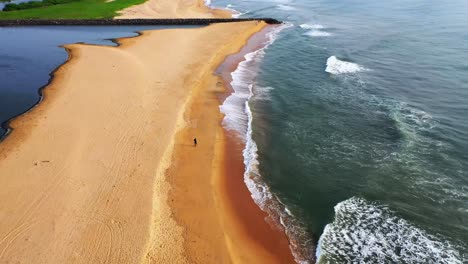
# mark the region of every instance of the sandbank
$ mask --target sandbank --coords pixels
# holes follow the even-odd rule
[[[172,29],[144,32],[141,37],[121,39],[121,47],[110,47],[75,44],[66,46],[70,55],[69,61],[55,72],[53,81],[43,92],[43,101],[30,111],[13,120],[10,125],[14,130],[0,145],[0,262],[46,263],[194,263],[228,263],[240,258],[253,260],[257,263],[272,263],[275,255],[244,232],[238,232],[224,221],[223,208],[209,189],[198,189],[190,180],[205,184],[204,180],[214,177],[208,161],[214,158],[208,142],[217,142],[219,130],[219,112],[211,111],[218,105],[208,97],[214,90],[221,88],[212,73],[226,55],[238,51],[250,36],[264,27],[264,23],[245,22],[234,24],[218,24],[196,29]],[[185,177],[187,192],[200,194],[200,204],[186,198],[190,196],[168,194],[182,186],[169,184]],[[183,137],[186,128],[199,130],[201,144],[197,148],[191,147],[192,138]],[[199,217],[194,229],[190,229],[191,223],[184,225],[180,212],[192,212]],[[193,253],[187,245],[195,233],[206,244],[200,243],[198,255]],[[195,213],[197,206],[206,207],[203,214]],[[240,251],[249,249],[241,245],[253,245],[249,254]],[[175,166],[173,160],[186,161],[182,166]],[[242,247],[226,246],[235,243]],[[194,119],[192,113],[202,116]],[[181,131],[175,139],[176,131]]]
[[[119,12],[120,15],[115,18],[122,19],[149,18],[229,18],[233,15],[227,10],[215,9],[205,6],[204,0],[148,0],[142,4],[129,7]]]

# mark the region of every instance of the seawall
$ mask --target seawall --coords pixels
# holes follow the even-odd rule
[[[7,20],[0,20],[0,26],[51,26],[55,25],[66,26],[94,26],[117,25],[207,25],[217,23],[227,23],[251,21],[263,21],[268,24],[279,24],[283,22],[272,18],[201,18],[203,19],[193,18],[185,19],[180,19],[29,19]]]

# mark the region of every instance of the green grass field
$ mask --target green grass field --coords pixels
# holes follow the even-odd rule
[[[112,2],[106,3],[105,0],[80,0],[75,2],[44,7],[27,9],[14,11],[2,12],[0,10],[0,19],[81,19],[104,18],[111,18],[117,15],[116,12],[130,6],[143,3],[146,0],[116,0]]]

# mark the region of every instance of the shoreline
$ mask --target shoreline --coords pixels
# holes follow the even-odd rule
[[[245,158],[244,154],[246,146],[245,138],[235,129],[226,124],[220,127],[219,137],[224,139],[217,142],[217,152],[220,153],[220,168],[218,172],[219,185],[225,190],[221,194],[231,201],[231,210],[239,215],[239,219],[244,222],[245,231],[251,234],[261,244],[271,252],[276,252],[275,260],[281,263],[296,263],[289,240],[283,225],[279,220],[277,215],[271,215],[261,207],[248,186],[245,177]],[[263,51],[270,45],[273,40],[271,34],[276,31],[275,26],[267,26],[263,30],[252,37],[239,53],[233,54],[227,57],[224,63],[219,68],[217,73],[222,79],[227,90],[220,100],[221,104],[220,107],[225,106],[225,100],[233,94],[240,92],[232,86],[233,78],[232,73],[238,73],[240,68],[242,72],[242,64],[250,61],[249,56]],[[239,200],[239,196],[248,198]],[[226,116],[223,114],[223,123]]]
[[[45,96],[45,89],[50,86],[51,86],[54,80],[56,73],[63,67],[72,60],[72,49],[68,46],[76,44],[82,45],[83,43],[75,43],[73,44],[64,44],[57,47],[58,48],[63,48],[67,54],[67,58],[64,62],[60,64],[49,73],[49,78],[47,81],[47,83],[38,88],[37,92],[39,97],[38,101],[31,106],[31,107],[20,113],[1,123],[0,122],[0,127],[7,131],[2,135],[0,135],[0,145],[14,129],[10,125],[15,119],[19,118],[23,115],[29,114],[28,112],[32,111],[44,100]],[[117,44],[113,47],[118,47],[122,44],[118,41],[122,39],[136,38],[142,35],[144,33],[140,31],[135,31],[136,36],[131,36],[119,38],[109,39],[111,42]],[[103,46],[105,45],[89,44],[84,44],[90,46]],[[2,19],[0,23],[1,24]],[[0,153],[1,156],[1,150]]]
[[[79,62],[87,59],[89,61],[88,50],[96,50],[93,56],[122,56],[122,60],[131,59],[121,52],[127,49],[132,49],[133,46],[143,45],[144,39],[151,38],[152,35],[173,34],[180,31],[180,29],[159,30],[151,32],[143,32],[143,35],[129,38],[116,39],[120,43],[120,47],[92,46],[93,45],[74,44],[63,47],[70,49],[69,58],[65,63],[58,67],[57,70],[53,72],[53,76],[49,84],[43,88],[43,94],[39,104],[37,104],[27,112],[11,120],[10,124],[15,131],[12,133],[1,142],[3,148],[0,153],[0,171],[5,172],[2,181],[6,183],[6,186],[0,189],[0,198],[4,201],[8,200],[10,195],[8,193],[15,192],[18,197],[11,202],[13,205],[3,204],[2,207],[11,207],[13,211],[23,211],[15,206],[21,199],[21,204],[28,200],[33,203],[25,207],[27,208],[34,205],[33,201],[38,199],[33,197],[36,192],[33,190],[46,188],[47,196],[43,197],[40,204],[35,205],[37,209],[46,206],[39,211],[34,211],[31,213],[28,210],[24,211],[27,217],[18,219],[10,219],[11,221],[5,221],[3,228],[0,229],[0,235],[4,237],[4,241],[8,242],[8,244],[0,243],[0,259],[22,259],[27,256],[21,254],[28,254],[28,258],[38,254],[41,255],[45,248],[49,248],[59,252],[52,256],[44,256],[41,258],[59,260],[76,261],[76,255],[74,258],[69,252],[72,248],[79,249],[80,257],[88,257],[88,260],[100,260],[111,258],[118,262],[123,261],[120,246],[117,253],[113,252],[113,242],[116,239],[121,243],[126,243],[131,246],[126,251],[131,250],[123,255],[127,261],[139,259],[139,262],[159,261],[168,262],[178,259],[180,262],[187,262],[187,259],[194,259],[194,254],[190,256],[186,247],[181,246],[184,240],[182,235],[183,229],[174,222],[171,222],[172,212],[174,208],[169,208],[164,200],[165,192],[167,193],[171,187],[167,185],[164,173],[172,164],[170,157],[172,156],[173,148],[177,148],[177,141],[174,143],[173,140],[178,140],[169,134],[165,136],[168,139],[166,147],[162,151],[159,149],[157,169],[150,169],[155,168],[154,157],[148,158],[144,154],[142,157],[145,160],[152,159],[151,166],[140,166],[140,164],[125,164],[128,165],[129,173],[143,176],[151,171],[156,173],[156,175],[135,181],[132,179],[125,180],[135,186],[129,189],[117,182],[111,186],[108,185],[112,182],[112,178],[99,178],[108,173],[104,172],[96,174],[96,171],[89,171],[90,176],[83,174],[85,167],[82,166],[98,166],[94,161],[89,161],[87,156],[92,155],[92,152],[82,152],[80,149],[85,148],[85,146],[91,147],[89,144],[81,144],[87,140],[94,140],[93,138],[78,138],[71,136],[80,142],[69,142],[58,133],[72,134],[77,131],[64,129],[60,122],[68,122],[62,118],[54,119],[53,116],[57,111],[52,111],[61,102],[63,107],[70,103],[77,103],[76,97],[82,97],[87,102],[86,104],[91,104],[86,100],[91,99],[85,96],[85,91],[79,91],[80,93],[73,96],[72,102],[67,99],[67,92],[71,92],[62,87],[58,87],[68,83],[65,87],[77,82],[71,82],[70,79],[77,79],[68,73],[74,72],[78,69],[84,70],[83,67],[78,67]],[[190,86],[190,95],[187,95],[185,100],[195,100],[193,95],[197,89],[200,90],[200,85],[206,82],[205,77],[210,77],[213,82],[212,73],[219,63],[226,55],[240,49],[244,43],[237,38],[230,36],[237,41],[225,42],[226,44],[216,48],[218,50],[216,57],[210,60],[209,68],[202,67],[202,76],[197,79],[189,80],[194,78],[191,73],[189,79],[183,80],[184,88],[188,82],[197,87],[194,91],[193,86]],[[209,31],[216,27],[221,32],[229,28],[243,36],[242,39],[246,42],[249,37],[265,26],[264,23],[246,22],[235,26],[240,27],[251,28],[248,33],[241,31],[241,29],[234,29],[233,26],[224,25],[224,24],[206,27],[205,29],[191,29],[198,32]],[[77,242],[70,243],[71,237],[61,237],[60,235],[62,232],[69,232],[65,230],[74,230],[72,233],[74,236],[79,235],[79,240],[89,244],[89,239],[98,239],[97,234],[105,237],[111,235],[110,245],[99,243],[92,259],[89,259],[91,253],[82,247],[84,244]],[[104,205],[95,207],[95,210],[107,210],[109,202],[114,202],[115,206],[119,207],[108,212],[103,215],[100,213],[88,219],[83,219],[78,216],[83,214],[73,213],[73,211],[80,212],[84,208],[80,205],[85,198],[97,204],[104,203]],[[51,173],[57,165],[57,169],[64,170],[59,168],[61,165],[70,163],[59,156],[63,153],[70,153],[70,146],[66,145],[72,143],[73,146],[80,145],[79,149],[76,149],[72,152],[79,155],[71,160],[72,166],[77,168],[70,171],[70,173],[58,172],[59,174]],[[106,189],[111,194],[114,191],[111,189],[116,188],[128,194],[124,195],[121,193],[118,197],[125,197],[126,201],[113,195],[100,198],[91,196],[74,195],[83,191],[83,189],[90,191],[89,195],[93,195],[95,187]],[[117,224],[119,232],[124,232],[119,235],[123,237],[128,236],[124,234],[129,232],[133,238],[131,241],[124,241],[122,239],[112,238],[114,232],[113,225]],[[233,248],[218,251],[224,255],[221,258],[229,262],[233,260]],[[49,157],[47,160],[31,159],[31,156],[36,156],[42,153],[41,156],[48,153],[55,157],[52,160]],[[173,133],[180,130],[184,124],[184,121],[171,121],[173,123]],[[125,225],[128,225],[128,220],[125,220],[131,215],[132,222],[135,217],[140,223],[137,226],[131,225],[125,228]],[[40,218],[42,220],[33,221],[37,217],[32,213],[45,214],[49,215],[50,220]],[[27,181],[33,174],[41,175],[41,182]],[[43,245],[31,244],[33,240],[42,237],[42,240],[50,242]],[[68,178],[59,177],[60,181],[50,181],[46,178],[62,174]],[[48,125],[58,125],[63,128],[58,130],[57,128],[53,130],[42,129]],[[221,241],[223,246],[224,240],[228,238],[224,237],[224,230],[220,227],[222,239],[214,239],[212,242]],[[98,247],[109,246],[107,257],[101,256],[103,250]],[[34,188],[27,192],[22,187],[25,181]],[[38,130],[41,131],[47,135],[38,138],[38,140],[33,140]],[[119,118],[123,118],[120,115],[119,118],[111,120],[119,127],[123,125]],[[135,67],[142,69],[139,62],[133,66],[128,65],[128,71],[134,70]],[[53,225],[56,231],[49,231],[51,234],[47,234],[47,231],[50,227],[50,221],[52,221],[56,223]],[[176,116],[183,116],[186,108],[179,109],[179,113]],[[43,141],[52,143],[49,147],[37,147],[45,143]],[[143,210],[136,213],[132,207],[136,205]],[[68,185],[75,181],[83,183],[75,188],[74,185]],[[15,222],[21,224],[17,229],[10,229]],[[128,205],[122,208],[123,204],[141,201],[132,206]],[[62,145],[63,150],[69,149],[66,152],[60,151],[55,145]],[[42,169],[44,167],[44,173],[31,171],[31,169]],[[24,237],[26,242],[18,244],[19,238]],[[93,58],[93,61],[101,63],[110,63]],[[207,247],[203,253],[215,251]],[[46,237],[53,234],[56,238],[52,240]],[[31,227],[25,230],[20,227],[25,225]],[[86,182],[92,181],[96,183],[88,186]],[[141,83],[144,86],[150,84],[143,80]],[[128,193],[131,190],[140,190],[136,193]],[[137,228],[138,232],[125,229]],[[23,162],[26,160],[31,160],[28,163],[32,165],[28,165]],[[19,166],[9,166],[10,163],[18,164]],[[93,174],[99,179],[89,178]],[[143,234],[136,240],[137,233]],[[138,172],[140,170],[147,171],[144,174]],[[166,232],[169,225],[172,231]],[[115,104],[109,104],[109,107],[115,107]],[[108,197],[107,202],[101,198]],[[99,130],[91,130],[99,134]],[[147,139],[142,144],[143,145],[145,142],[151,144]],[[61,217],[65,222],[62,221],[57,222]],[[52,190],[48,185],[55,186]],[[109,230],[102,229],[105,225]],[[204,40],[198,46],[203,46]],[[96,103],[101,104],[99,100],[95,100]],[[115,149],[109,145],[109,150]],[[219,258],[211,259],[216,262]],[[14,177],[16,173],[19,173],[18,177]],[[205,56],[214,56],[206,53]],[[135,72],[139,76],[144,70],[139,73]],[[133,98],[128,95],[126,99]],[[215,106],[217,108],[220,102],[217,103]],[[184,74],[190,74],[186,70]],[[92,85],[98,85],[94,81]],[[57,234],[57,230],[63,230]],[[50,199],[55,198],[53,203]],[[103,180],[103,181],[95,182],[96,180]],[[90,213],[83,213],[88,216]],[[187,106],[187,101],[183,104]],[[51,119],[52,123],[47,123]],[[144,187],[148,185],[152,188]],[[216,215],[212,219],[217,219]],[[14,254],[8,258],[9,254]],[[117,83],[114,84],[116,86],[120,85]],[[61,211],[55,218],[54,216]],[[10,217],[15,218],[14,214]],[[49,114],[52,115],[49,120]],[[131,140],[137,140],[138,137]],[[129,160],[129,163],[135,163]],[[121,175],[125,177],[126,173]],[[179,240],[176,238],[182,236]],[[60,243],[61,240],[65,245]],[[84,129],[76,127],[76,129]],[[102,150],[94,149],[102,152]],[[45,203],[48,199],[49,203]],[[140,248],[136,252],[135,249]],[[83,162],[78,162],[77,159]],[[149,214],[150,210],[153,213]],[[89,114],[93,115],[91,111]],[[112,131],[119,131],[111,129]],[[127,146],[133,148],[131,145]],[[152,185],[150,182],[154,181]],[[148,136],[149,133],[145,133]],[[135,167],[133,165],[139,165]],[[61,214],[60,218],[57,218]]]
[[[65,50],[67,54],[67,58],[64,62],[57,66],[54,70],[49,73],[49,79],[48,79],[46,84],[38,88],[37,92],[39,96],[39,100],[33,105],[31,107],[20,113],[1,123],[0,122],[0,127],[4,129],[5,133],[1,135],[0,136],[0,144],[6,139],[11,132],[13,132],[13,129],[10,124],[16,119],[21,117],[21,116],[26,114],[31,111],[41,103],[44,98],[44,94],[45,90],[48,86],[52,84],[55,75],[57,71],[71,60],[71,51],[65,47],[63,47]],[[1,150],[0,152],[0,157],[1,155]]]
[[[243,170],[242,147],[235,150],[227,151],[234,141],[221,125],[223,117],[219,109],[223,97],[227,97],[231,91],[229,86],[225,85],[226,80],[216,74],[209,77],[211,84],[205,84],[206,88],[193,96],[186,115],[189,125],[179,132],[177,136],[173,165],[168,171],[170,184],[174,188],[170,195],[171,199],[170,203],[172,208],[176,208],[174,213],[176,221],[189,230],[185,234],[185,248],[190,254],[189,263],[223,263],[227,262],[242,263],[295,263],[285,233],[274,228],[264,220],[269,217],[255,204],[243,179]],[[258,48],[258,46],[243,48],[250,44],[251,36],[243,45],[239,45],[239,49],[228,56],[234,56]],[[208,175],[201,176],[199,170],[194,170],[193,166],[185,166],[189,162],[200,164],[205,164],[204,174],[211,170]],[[196,148],[190,145],[191,136],[196,136],[199,142]],[[214,230],[216,225],[216,217],[222,224],[222,230]],[[210,71],[216,72],[227,59],[221,58],[225,61]],[[236,68],[240,60],[233,62],[232,71]],[[213,198],[205,197],[205,193],[213,193]],[[215,253],[203,254],[216,247]],[[212,238],[206,241],[208,232]],[[203,131],[202,137],[197,131]],[[202,219],[206,223],[201,223],[198,219]],[[197,153],[203,148],[203,153]],[[226,246],[222,241],[224,236]],[[200,248],[206,248],[200,253]],[[187,204],[192,205],[188,209]],[[202,229],[203,235],[199,234]]]

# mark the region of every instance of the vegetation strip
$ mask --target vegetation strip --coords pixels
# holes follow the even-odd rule
[[[21,10],[27,9],[38,8],[46,7],[60,4],[64,4],[73,2],[79,0],[44,0],[40,1],[33,1],[18,3],[12,3],[6,4],[4,8],[3,9],[5,12]]]
[[[119,11],[132,6],[141,4],[145,2],[145,0],[121,0],[109,2],[105,0],[79,0],[66,3],[27,9],[4,12],[0,11],[0,19],[106,19],[104,18],[110,19],[118,15]]]
[[[211,18],[207,19],[59,19],[55,20],[47,19],[27,19],[5,20],[0,20],[0,26],[48,26],[57,25],[74,26],[91,25],[89,26],[98,25],[170,25],[207,25],[215,23],[244,22],[242,21],[264,21],[269,24],[280,24],[281,21],[271,18]]]

